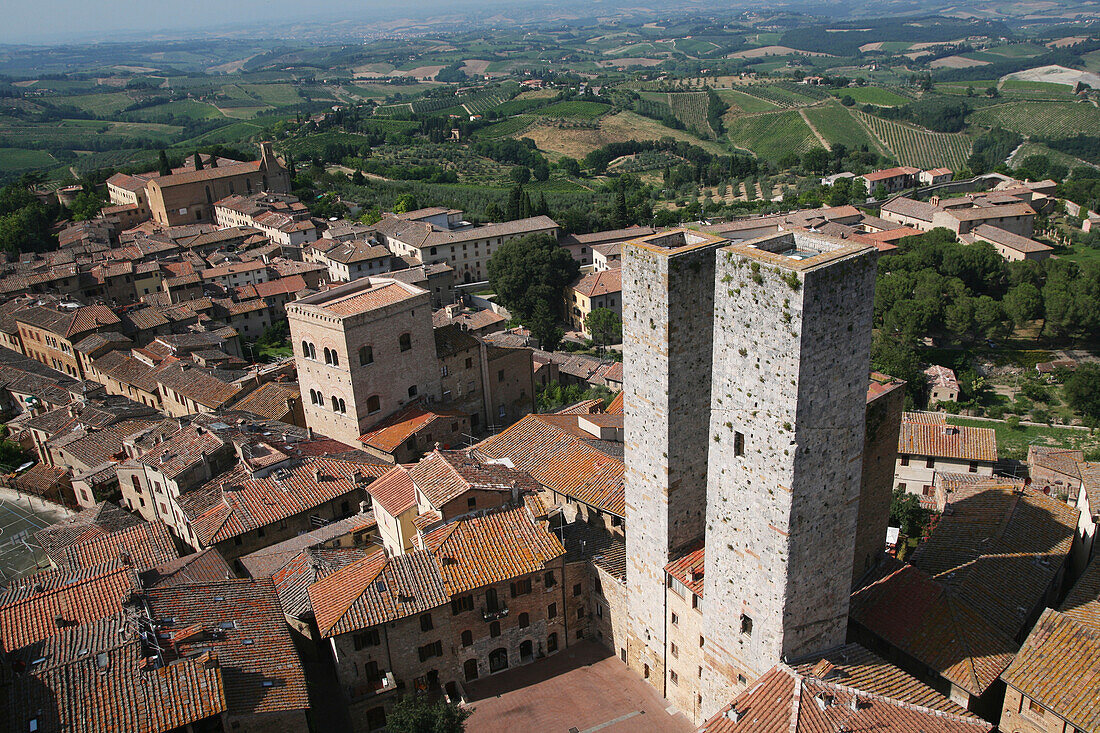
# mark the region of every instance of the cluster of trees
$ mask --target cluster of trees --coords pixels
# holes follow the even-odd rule
[[[995,127],[973,140],[972,152],[968,160],[968,166],[973,174],[980,174],[992,171],[1002,166],[1008,156],[1023,140],[1019,133]],[[960,179],[968,177],[959,172],[956,177]]]
[[[592,175],[602,175],[613,160],[626,155],[633,155],[648,151],[664,151],[684,160],[691,175],[681,174],[702,185],[713,185],[732,178],[743,178],[759,171],[759,161],[746,154],[736,154],[728,156],[718,156],[692,144],[667,138],[659,140],[637,141],[633,140],[607,144],[587,154],[583,162]]]
[[[499,300],[511,313],[514,318],[525,325],[544,350],[553,351],[564,335],[558,324],[561,320],[565,288],[575,280],[579,273],[579,265],[565,248],[560,247],[555,239],[546,235],[530,235],[505,242],[491,257],[488,264],[488,280]]]
[[[43,203],[27,189],[37,182],[37,178],[25,176],[23,178],[0,189],[0,250],[11,253],[38,252],[56,248],[57,241],[51,230],[52,225],[60,215],[62,208],[52,200],[47,204]]]
[[[966,117],[972,110],[965,101],[940,98],[931,98],[896,107],[879,107],[867,104],[862,110],[869,114],[874,114],[882,118],[909,121],[928,129],[940,132],[958,132],[967,128]]]
[[[1100,211],[1100,171],[1093,168],[1081,166],[1073,169],[1069,177],[1061,182],[1058,187],[1058,195],[1076,203],[1085,208],[1096,211]]]
[[[847,171],[859,174],[872,170],[884,159],[865,144],[858,147],[850,148],[842,143],[836,143],[830,152],[820,147],[813,148],[800,156],[796,153],[789,153],[781,157],[777,162],[779,168],[786,170],[799,168],[808,173],[836,173]]]
[[[1093,338],[1100,327],[1100,263],[1079,264],[1065,259],[1006,263],[989,244],[959,245],[951,231],[939,228],[928,233],[900,240],[898,250],[881,256],[876,286],[874,314],[877,331],[871,350],[875,368],[908,381],[914,397],[918,396],[920,383],[918,345],[927,337],[953,343],[970,344],[982,339],[1006,338],[1015,327],[1038,323],[1042,337],[1067,341]]]

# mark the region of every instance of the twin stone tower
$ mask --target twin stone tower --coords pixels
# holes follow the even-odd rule
[[[703,666],[697,689],[704,717],[713,714],[777,662],[827,650],[845,642],[858,509],[877,250],[810,232],[788,232],[739,243],[682,228],[642,238],[623,245],[624,396],[628,581],[628,664],[646,677],[666,674],[665,565],[705,538],[702,616]]]

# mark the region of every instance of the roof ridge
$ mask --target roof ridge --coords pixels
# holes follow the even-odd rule
[[[974,656],[967,639],[962,633],[963,626],[956,612],[956,603],[966,604],[962,600],[957,600],[943,588],[937,581],[936,588],[943,597],[951,619],[953,635],[963,648],[967,669],[969,670],[970,682],[976,690],[984,690],[978,678],[978,674],[974,664]]]
[[[352,568],[357,568],[358,565],[372,561],[378,557],[379,553],[383,554],[382,562],[378,564],[377,571],[370,575],[358,593],[352,595],[348,603],[339,614],[334,615],[332,623],[325,629],[321,631],[322,635],[329,632],[339,624],[351,609],[383,572],[390,562],[390,558],[384,555],[384,551],[380,550],[377,552],[369,554],[343,567],[326,577],[315,582],[311,587],[326,581],[339,576],[352,573]]]

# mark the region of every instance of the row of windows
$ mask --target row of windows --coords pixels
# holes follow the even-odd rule
[[[360,366],[371,365],[374,361],[372,346],[366,345],[360,348],[358,352]],[[323,360],[326,365],[339,366],[339,355],[336,350],[325,347],[323,351]],[[312,360],[317,360],[315,345],[307,341],[303,340],[301,344],[301,355]],[[411,349],[411,334],[404,333],[399,336],[399,349],[403,352]]]
[[[331,411],[346,415],[346,404],[344,399],[336,397],[334,394],[330,399],[331,401]],[[311,403],[323,407],[325,406],[325,399],[323,394],[316,390],[310,388],[310,397]]]

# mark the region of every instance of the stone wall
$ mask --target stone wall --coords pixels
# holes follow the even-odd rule
[[[707,472],[706,448],[710,398],[715,252],[725,239],[690,235],[702,242],[667,248],[630,242],[623,244],[623,269],[625,481],[626,512],[630,519],[627,534],[628,609],[633,633],[627,657],[630,666],[659,687],[664,676],[664,620],[661,605],[652,601],[664,591],[664,567],[673,551],[701,537],[704,530]],[[678,235],[662,235],[667,242]]]
[[[884,551],[893,489],[893,472],[897,454],[898,437],[905,396],[904,383],[899,382],[866,403],[865,434],[861,482],[859,498],[852,580],[853,588],[862,575],[875,564]]]
[[[794,657],[844,644],[861,470],[875,266],[874,251],[812,236],[788,233],[757,242],[756,249],[736,244],[719,252],[716,279],[714,353],[706,539],[704,716],[712,713],[784,657]],[[792,247],[824,253],[799,260],[778,253]]]

